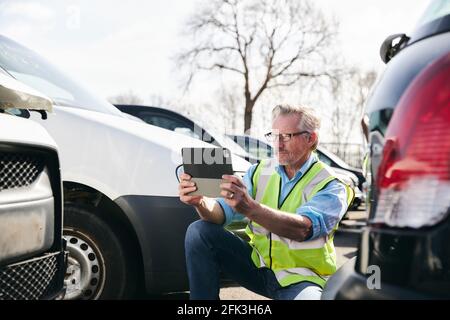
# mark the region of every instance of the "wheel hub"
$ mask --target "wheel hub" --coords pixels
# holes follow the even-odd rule
[[[68,300],[81,299],[97,299],[103,290],[106,272],[103,257],[94,242],[86,235],[78,231],[70,230],[64,230],[64,237],[67,242],[67,249],[69,253],[67,270],[64,281],[66,288],[66,294],[64,299]]]

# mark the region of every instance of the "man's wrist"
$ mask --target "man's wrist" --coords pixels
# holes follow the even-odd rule
[[[198,204],[192,206],[196,209],[196,210],[200,212],[202,209],[206,207],[205,200],[203,197]]]
[[[246,215],[248,219],[253,220],[259,213],[262,208],[261,204],[260,203],[256,201],[252,201],[252,203],[249,209],[247,214]]]

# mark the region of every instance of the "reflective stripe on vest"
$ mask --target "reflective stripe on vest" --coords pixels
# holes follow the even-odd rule
[[[263,227],[250,221],[246,230],[253,248],[252,259],[257,267],[267,267],[273,270],[280,285],[284,286],[303,281],[311,281],[323,287],[328,277],[336,271],[336,257],[333,242],[334,233],[338,226],[337,224],[330,235],[313,240],[300,242],[273,234]],[[270,207],[288,213],[295,214],[298,207],[308,201],[330,182],[336,179],[330,169],[323,163],[319,161],[313,164],[302,176],[281,205],[279,203],[281,178],[275,170],[276,161],[266,160],[260,163],[255,170],[253,177],[253,196],[257,201]],[[355,193],[346,185],[348,206],[351,202]]]
[[[326,242],[328,237],[323,237],[310,241],[306,241],[300,242],[296,241],[283,237],[281,237],[275,234],[272,234],[272,240],[279,241],[285,243],[289,248],[296,249],[311,249],[322,248]],[[255,234],[263,235],[265,236],[269,236],[270,232],[266,229],[259,225],[250,222],[249,226],[250,230]]]

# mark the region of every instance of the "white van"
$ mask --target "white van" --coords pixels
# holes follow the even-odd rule
[[[66,258],[62,236],[62,189],[57,147],[54,141],[42,126],[29,120],[18,117],[24,108],[39,109],[43,116],[51,107],[51,101],[34,90],[28,88],[0,71],[0,300],[54,299],[63,295],[64,291],[63,282],[66,269]]]
[[[113,106],[93,95],[68,78],[42,58],[28,49],[5,37],[0,36],[0,67],[9,74],[52,98],[55,105],[53,114],[44,122],[38,115],[31,114],[31,119],[41,123],[56,141],[60,151],[64,196],[64,234],[68,244],[69,257],[66,281],[67,288],[66,297],[72,299],[125,298],[133,296],[137,290],[152,293],[188,290],[184,251],[184,236],[188,225],[198,218],[195,210],[179,202],[176,169],[181,163],[181,147],[212,146],[201,141],[164,129],[129,119]],[[241,158],[233,156],[234,171],[245,172],[250,164]]]

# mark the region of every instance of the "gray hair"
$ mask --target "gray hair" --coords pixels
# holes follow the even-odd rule
[[[291,114],[299,115],[300,120],[299,123],[299,129],[305,130],[311,132],[315,132],[317,136],[319,135],[320,123],[321,123],[320,119],[316,114],[316,113],[312,108],[301,106],[281,105],[277,105],[272,111],[272,121],[274,121],[278,116],[283,115],[293,115]],[[318,137],[311,150],[316,150],[319,140]]]

